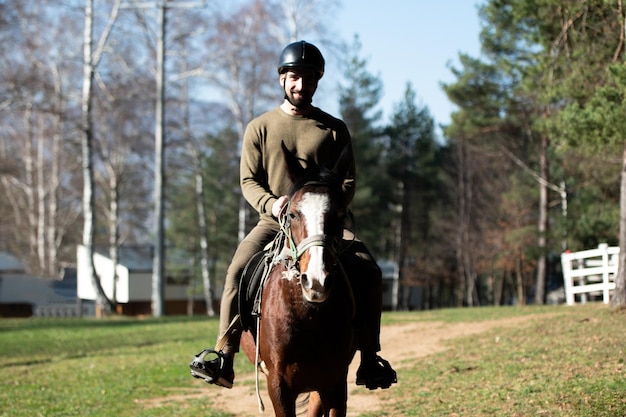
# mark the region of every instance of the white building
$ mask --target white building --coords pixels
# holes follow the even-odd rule
[[[5,252],[0,252],[0,316],[7,317],[54,316],[77,316],[76,279],[72,269],[65,269],[63,276],[59,279],[44,279],[28,273],[20,261],[15,257]]]
[[[132,315],[151,314],[152,278],[153,255],[151,246],[124,246],[119,249],[119,260],[114,272],[114,266],[112,260],[107,256],[98,252],[94,253],[94,267],[104,292],[108,299],[117,303],[118,313]],[[194,307],[194,311],[204,311],[204,301],[201,293],[194,293],[191,288],[188,279],[183,279],[176,282],[169,277],[165,277],[165,314],[185,314],[191,302]],[[77,248],[77,294],[79,299],[89,301],[95,301],[97,292],[93,282],[87,272],[88,258],[86,248],[80,244]]]

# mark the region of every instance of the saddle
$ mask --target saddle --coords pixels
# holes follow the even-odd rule
[[[256,337],[256,320],[260,314],[261,298],[265,278],[266,280],[276,256],[284,245],[285,234],[281,232],[261,251],[252,256],[243,269],[239,284],[238,299],[239,320],[243,330],[248,330]],[[346,244],[348,245],[352,244],[354,237]]]
[[[238,304],[240,320],[244,330],[250,330],[256,338],[256,330],[255,319],[260,313],[260,302],[263,278],[266,268],[269,268],[272,261],[272,255],[271,251],[266,249],[255,254],[248,262],[242,273],[239,285],[239,291]]]

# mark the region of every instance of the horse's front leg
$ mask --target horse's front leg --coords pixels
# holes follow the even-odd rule
[[[320,398],[324,409],[329,411],[325,414],[329,417],[346,417],[347,413],[347,383],[342,384],[336,384],[335,387],[320,392]]]
[[[270,372],[268,379],[268,392],[273,405],[274,411],[276,417],[296,417],[296,402],[297,396],[287,385],[283,379],[279,376],[277,372]]]
[[[310,393],[309,400],[306,417],[323,417],[324,409],[318,392],[314,391]]]

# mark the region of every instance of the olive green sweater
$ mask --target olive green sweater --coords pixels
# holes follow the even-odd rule
[[[240,167],[240,183],[244,197],[262,217],[272,217],[271,211],[273,203],[282,195],[288,195],[292,182],[285,171],[286,166],[281,147],[281,142],[302,161],[304,166],[312,161],[319,166],[333,167],[344,146],[350,146],[350,154],[352,158],[352,166],[344,182],[344,194],[348,203],[353,199],[355,188],[355,169],[350,134],[344,122],[317,108],[310,115],[302,116],[287,115],[280,107],[276,108],[260,116],[249,123],[244,134]]]

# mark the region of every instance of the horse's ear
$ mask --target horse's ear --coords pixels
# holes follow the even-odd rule
[[[348,174],[351,168],[353,159],[352,154],[352,147],[349,145],[345,145],[336,161],[335,165],[332,170],[341,178],[345,178]]]
[[[287,172],[290,178],[294,181],[297,179],[302,177],[304,172],[304,168],[300,164],[299,160],[293,153],[289,151],[284,142],[285,141],[281,141],[281,146],[284,156],[286,163]]]

